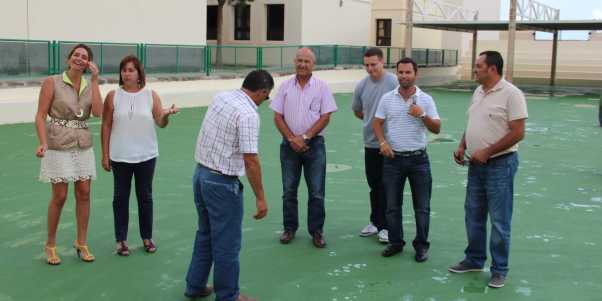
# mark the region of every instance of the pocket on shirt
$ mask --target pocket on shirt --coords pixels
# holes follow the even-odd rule
[[[311,103],[310,104],[310,111],[318,113],[320,112],[321,104],[320,98],[313,98]]]

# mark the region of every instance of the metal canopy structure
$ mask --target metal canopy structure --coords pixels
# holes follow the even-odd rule
[[[602,30],[602,20],[527,20],[517,20],[515,23],[515,30],[530,31],[540,31],[553,33],[553,46],[550,81],[550,85],[554,87],[556,80],[558,37],[559,31],[566,30],[582,30],[587,31]],[[412,25],[419,28],[472,33],[473,37],[472,60],[474,69],[474,61],[476,60],[477,40],[477,35],[478,31],[506,31],[513,32],[510,21],[415,21]],[[510,59],[508,69],[512,70],[513,60]],[[514,45],[514,44],[509,35],[509,44]]]
[[[509,28],[509,21],[414,21],[414,27],[450,31],[467,32],[471,33],[475,31],[507,31]],[[565,30],[602,30],[602,20],[573,20],[551,21],[524,21],[516,20],[516,30],[540,31],[551,32]]]

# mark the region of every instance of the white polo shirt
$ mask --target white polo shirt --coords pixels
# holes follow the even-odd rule
[[[510,121],[528,118],[527,107],[526,101],[523,92],[515,86],[503,79],[501,79],[493,88],[486,92],[484,91],[482,86],[478,87],[473,94],[470,106],[468,110],[468,122],[465,134],[465,139],[468,153],[472,154],[474,151],[488,147],[498,141],[510,132],[509,123]],[[495,157],[518,150],[518,143],[508,149],[491,156]]]

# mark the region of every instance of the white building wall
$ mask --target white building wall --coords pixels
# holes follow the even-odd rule
[[[371,0],[302,0],[302,44],[331,44],[364,46],[369,44],[370,32]]]
[[[55,1],[41,0],[10,0],[3,1],[0,13],[0,38],[88,41],[149,43],[206,44],[206,0],[181,0],[159,1],[131,0],[124,1],[118,0],[112,0],[92,1],[88,0],[72,1],[59,0]]]

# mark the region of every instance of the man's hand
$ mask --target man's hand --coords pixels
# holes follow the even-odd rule
[[[44,157],[45,154],[48,148],[47,144],[40,144],[36,149],[36,156],[40,158]]]
[[[386,157],[390,158],[394,158],[394,154],[393,151],[390,146],[387,142],[385,142],[380,144],[380,154],[381,154]]]
[[[266,199],[257,199],[256,202],[257,211],[255,215],[252,217],[257,220],[264,218],[267,214],[268,210],[266,201],[264,200]]]
[[[424,111],[422,108],[415,104],[411,104],[409,109],[408,114],[416,118],[420,118],[424,112]]]
[[[466,165],[466,162],[464,158],[465,154],[465,149],[462,147],[458,147],[458,148],[453,154],[454,161],[459,165],[463,165],[462,166]]]
[[[295,136],[289,140],[289,143],[295,152],[301,153],[307,151],[309,148],[310,147],[306,145],[305,141],[302,136]]]
[[[488,149],[486,148],[484,149],[480,149],[474,152],[471,157],[471,161],[472,163],[481,164],[486,164],[491,155]]]

